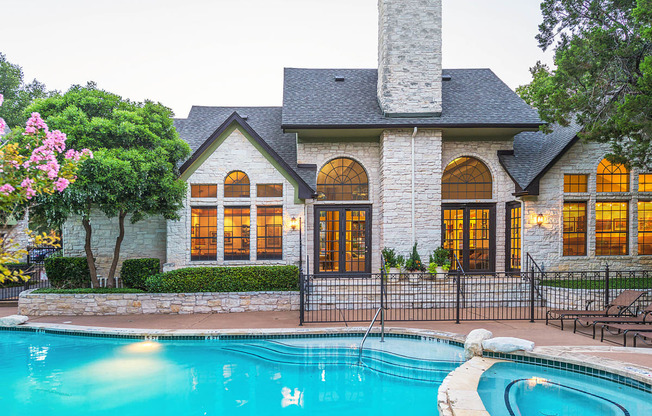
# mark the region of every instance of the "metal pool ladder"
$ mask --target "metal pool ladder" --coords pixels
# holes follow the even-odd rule
[[[381,316],[381,341],[379,342],[384,342],[384,331],[385,333],[384,324],[384,306],[380,306],[376,312],[362,340],[358,349],[359,354],[358,355],[358,364],[362,363],[361,362],[361,358],[364,344],[380,313]]]

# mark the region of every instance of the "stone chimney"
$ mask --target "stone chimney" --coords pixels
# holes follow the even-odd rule
[[[442,107],[442,42],[441,38],[442,8],[442,0],[379,0],[378,82],[377,87],[377,95],[382,111],[389,117],[435,117],[441,115]]]

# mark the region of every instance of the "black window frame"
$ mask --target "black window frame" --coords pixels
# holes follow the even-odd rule
[[[256,256],[258,260],[283,260],[283,205],[264,205],[262,206],[257,206],[256,211],[256,233],[257,239]],[[279,216],[281,220],[280,224],[271,224],[272,227],[279,227],[279,236],[268,236],[267,231],[270,224],[266,224],[262,227],[265,229],[265,236],[261,238],[259,231],[261,227],[258,221],[259,218],[264,217],[274,217]],[[265,239],[265,247],[268,247],[267,241],[273,239],[280,239],[280,254],[261,254],[260,249],[260,241]],[[261,211],[264,211],[268,209],[280,209],[281,210],[280,214],[276,214],[269,215],[267,214],[261,215]]]
[[[251,207],[247,205],[248,206],[224,206],[224,215],[223,222],[224,236],[223,240],[224,244],[223,249],[224,257],[224,261],[249,261],[251,258],[251,242],[250,238],[251,234]],[[232,231],[227,229],[226,225],[227,211],[229,209],[248,209],[248,215],[239,215],[243,218],[249,218],[249,231],[248,236],[245,236],[244,229],[241,236],[237,237],[230,235],[231,242],[227,241],[227,231]],[[227,246],[233,246],[233,239],[239,239],[243,240],[243,246],[245,241],[248,248],[246,256],[245,254],[236,255],[238,254],[227,254]]]
[[[213,205],[209,206],[191,206],[191,222],[190,245],[190,261],[217,261],[218,250],[217,243],[217,233],[218,229],[217,218],[218,218],[217,213],[218,207]],[[214,236],[204,237],[194,237],[193,234],[192,224],[193,212],[196,209],[205,209],[214,210],[215,226],[214,230],[209,230],[209,234],[212,231],[216,234]],[[201,239],[208,239],[208,245],[215,245],[215,256],[205,255],[193,255],[193,241]],[[210,243],[212,238],[212,244]]]

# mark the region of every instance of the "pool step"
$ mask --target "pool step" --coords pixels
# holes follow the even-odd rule
[[[417,359],[371,349],[363,349],[361,363],[358,359],[358,349],[353,347],[336,346],[330,347],[311,347],[293,346],[277,343],[248,343],[222,347],[228,351],[253,356],[265,360],[278,363],[308,366],[312,365],[331,364],[358,366],[392,376],[428,382],[441,382],[446,375],[462,363],[456,361],[441,361]]]

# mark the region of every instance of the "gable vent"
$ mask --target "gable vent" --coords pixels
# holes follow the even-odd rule
[[[241,118],[244,120],[248,120],[248,116],[246,115],[241,115]]]
[[[335,76],[335,81],[338,82],[343,82],[345,79],[345,77],[343,76]]]
[[[451,75],[445,74],[443,74],[442,77],[442,81],[450,81],[451,79]]]

